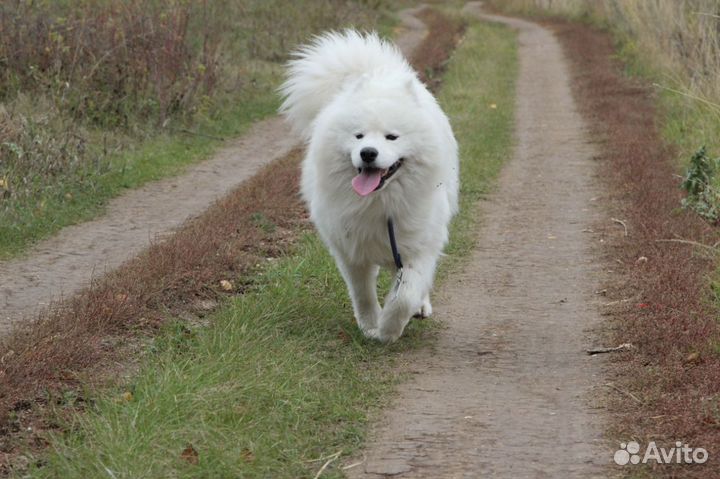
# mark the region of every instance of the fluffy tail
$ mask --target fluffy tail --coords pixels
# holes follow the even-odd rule
[[[293,129],[305,139],[309,138],[313,121],[322,108],[330,102],[342,89],[346,81],[380,69],[405,69],[414,74],[408,63],[395,45],[379,38],[376,33],[363,34],[353,30],[347,30],[341,33],[331,32],[318,36],[309,44],[296,51],[288,65],[286,81],[280,86],[280,91],[284,98],[280,110],[287,118]]]

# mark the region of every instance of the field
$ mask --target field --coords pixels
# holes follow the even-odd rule
[[[181,173],[184,166],[208,158],[224,140],[240,135],[256,120],[274,113],[279,103],[276,91],[284,62],[294,45],[315,32],[352,23],[360,27],[375,26],[387,33],[393,20],[384,5],[351,1],[335,2],[312,0],[299,2],[259,1],[180,2],[157,0],[126,2],[121,6],[99,1],[12,3],[0,5],[0,58],[4,59],[0,82],[0,259],[14,256],[65,226],[99,215],[109,199],[155,179]],[[287,15],[295,15],[303,21],[287,21]]]
[[[392,366],[402,352],[429,343],[438,325],[430,322],[415,324],[407,342],[386,348],[363,339],[354,325],[345,290],[332,262],[314,234],[307,232],[295,186],[298,152],[274,164],[168,241],[157,245],[69,305],[71,309],[49,318],[5,342],[5,348],[26,352],[4,376],[5,404],[10,407],[10,425],[34,422],[34,435],[14,438],[15,443],[38,441],[51,444],[49,457],[43,448],[30,456],[31,471],[41,477],[105,474],[108,468],[117,477],[151,477],[171,470],[180,475],[241,473],[261,477],[272,471],[294,478],[320,466],[314,460],[331,451],[350,455],[362,442],[368,412],[382,406],[398,377]],[[448,54],[459,38],[460,22],[425,12],[422,17],[432,30],[434,49],[423,49],[415,64],[440,87],[440,99],[452,118],[463,147],[463,211],[453,227],[453,240],[442,270],[446,275],[473,248],[474,206],[488,190],[511,144],[513,44],[510,31],[473,23],[471,37],[460,46],[442,77]],[[229,282],[242,295],[222,301],[219,310],[207,316],[186,303],[217,296],[221,279]],[[503,108],[482,119],[482,134],[478,135],[476,118],[493,101]],[[29,399],[35,403],[28,411],[17,411],[14,406]],[[463,80],[471,71],[487,72],[469,84]],[[107,368],[127,379],[106,381]],[[54,338],[40,349],[27,344]],[[111,313],[101,319],[95,313],[100,310]],[[57,381],[58,375],[78,380]],[[68,320],[78,325],[68,330]],[[100,361],[102,368],[88,367]],[[35,390],[36,400],[26,395]],[[476,110],[465,109],[470,101]]]
[[[555,477],[719,477],[720,423],[720,310],[718,250],[720,243],[720,116],[718,11],[716,1],[522,0],[471,2],[392,3],[381,0],[221,1],[216,2],[79,0],[56,2],[11,2],[0,6],[0,302],[6,306],[0,317],[0,477],[360,477],[531,477],[540,473]],[[363,337],[355,323],[345,284],[312,226],[298,190],[303,147],[275,115],[283,66],[293,47],[320,31],[347,26],[376,29],[397,40],[450,119],[461,151],[461,207],[438,271],[431,319],[411,321],[401,340],[387,346]],[[112,218],[122,201],[149,189],[171,207],[174,224],[161,228],[126,206],[128,221],[112,227],[140,231],[119,255],[95,219]],[[652,442],[674,448],[677,442],[710,452],[706,465],[630,461],[632,441],[644,448]],[[214,195],[192,214],[180,201],[199,180],[197,167],[233,180],[230,191],[204,182]],[[223,156],[248,169],[241,151],[260,152],[243,180],[214,161]],[[43,307],[13,311],[21,296]],[[56,294],[46,278],[65,278]],[[382,274],[379,289],[387,290],[391,278]],[[85,238],[85,244],[64,240],[67,234]],[[166,211],[145,201],[148,211]]]

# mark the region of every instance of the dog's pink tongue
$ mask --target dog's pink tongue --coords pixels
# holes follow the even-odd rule
[[[364,169],[361,173],[354,177],[352,181],[352,185],[355,191],[361,196],[366,196],[373,192],[377,188],[380,183],[382,175],[381,174],[381,170],[377,169],[367,170],[369,169]]]

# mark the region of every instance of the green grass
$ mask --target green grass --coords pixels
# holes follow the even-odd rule
[[[363,339],[355,325],[346,291],[333,263],[315,235],[309,234],[298,243],[295,254],[274,262],[255,278],[254,289],[228,303],[212,316],[209,326],[194,328],[178,322],[166,327],[143,358],[141,371],[126,384],[87,393],[95,405],[86,413],[73,415],[66,433],[51,438],[51,452],[44,467],[30,472],[33,477],[93,478],[220,477],[312,477],[325,461],[316,459],[335,453],[350,454],[362,444],[369,413],[384,405],[398,379],[392,365],[402,352],[431,342],[435,325],[431,322],[414,322],[400,341],[388,347]],[[443,269],[446,273],[471,251],[478,218],[477,201],[489,191],[503,161],[511,155],[516,47],[513,31],[494,25],[473,22],[451,62],[439,99],[451,117],[462,151],[462,211],[452,227],[452,242]],[[190,443],[199,456],[198,464],[190,464],[179,456]],[[337,462],[324,473],[323,477],[342,477]],[[130,401],[122,397],[125,390],[133,393]]]
[[[677,147],[678,167],[687,167],[693,155],[700,147],[706,146],[711,156],[720,156],[720,105],[713,105],[692,97],[685,93],[686,88],[680,82],[670,78],[644,54],[632,38],[614,31],[617,50],[617,55],[625,67],[625,73],[630,76],[638,77],[651,84],[656,85],[657,90],[658,122],[663,138],[670,144]]]
[[[0,4],[0,29],[13,33],[0,37],[0,57],[12,57],[0,70],[0,261],[16,255],[66,226],[101,215],[109,199],[149,181],[182,173],[186,165],[206,159],[221,143],[206,136],[176,133],[181,128],[212,136],[229,138],[240,135],[255,120],[275,113],[278,101],[275,91],[289,50],[315,32],[352,25],[389,34],[397,22],[389,2],[358,0],[254,0],[203,2],[176,2],[172,0],[153,0],[118,6],[110,2],[27,2]]]
[[[223,142],[209,137],[230,138],[241,135],[255,121],[275,113],[279,103],[274,88],[280,77],[279,66],[267,66],[260,76],[259,86],[228,99],[228,105],[195,125],[192,129],[207,136],[183,133],[161,133],[145,141],[131,141],[126,150],[110,157],[101,172],[90,169],[65,179],[54,188],[41,189],[30,201],[19,201],[0,210],[0,260],[22,253],[30,245],[51,235],[66,226],[90,219],[103,212],[109,200],[127,190],[164,177],[181,174],[186,166],[207,159]]]
[[[461,181],[460,212],[453,222],[451,229],[452,240],[446,251],[448,255],[441,267],[440,273],[455,265],[459,259],[470,252],[474,246],[475,226],[478,221],[477,202],[491,191],[496,176],[504,162],[511,155],[515,98],[514,93],[514,82],[517,72],[515,44],[506,39],[510,35],[502,26],[482,26],[469,29],[463,43],[452,60],[452,66],[444,77],[442,90],[438,93],[438,99],[449,116],[460,147],[461,167]],[[472,53],[468,53],[466,43],[472,43]]]

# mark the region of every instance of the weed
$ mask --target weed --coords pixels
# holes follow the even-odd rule
[[[256,212],[251,215],[251,219],[254,224],[262,229],[266,233],[273,233],[276,227],[274,223],[267,218],[260,212]]]
[[[716,158],[710,158],[707,154],[705,145],[693,155],[681,184],[681,188],[686,191],[687,195],[682,201],[683,207],[691,209],[710,222],[717,223],[720,218],[720,191],[715,185],[720,159]]]
[[[286,55],[298,41],[321,30],[353,24],[360,28],[378,27],[387,31],[390,18],[382,8],[376,10],[360,0],[303,0],[289,3],[279,0],[227,0],[195,2],[164,0],[113,2],[83,0],[79,2],[0,2],[0,200],[0,258],[10,256],[67,225],[96,216],[110,197],[150,180],[180,172],[185,164],[206,158],[219,143],[208,137],[233,137],[243,132],[252,122],[277,111],[275,90]],[[186,131],[199,131],[199,136],[187,138]]]
[[[178,3],[161,0],[149,2],[134,0],[121,4],[98,2],[84,2],[77,6],[30,2],[5,2],[0,8],[0,55],[4,63],[0,79],[0,97],[8,101],[19,92],[46,92],[57,104],[58,110],[70,113],[75,119],[104,127],[127,126],[136,118],[151,118],[161,121],[179,112],[192,110],[201,96],[212,94],[217,82],[220,37],[224,33],[210,20],[208,3]],[[191,17],[199,25],[191,29]]]

